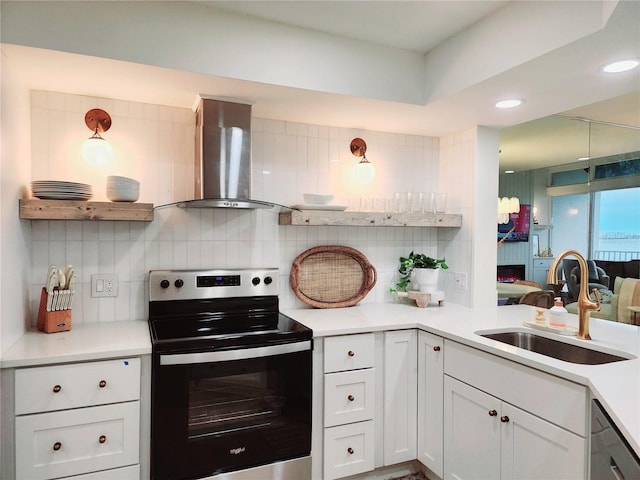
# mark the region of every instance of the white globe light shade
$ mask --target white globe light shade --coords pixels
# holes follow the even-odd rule
[[[374,180],[375,176],[375,166],[371,163],[367,161],[362,161],[356,165],[356,179],[358,183],[363,184],[369,184]]]
[[[107,165],[111,160],[113,156],[113,150],[110,144],[102,138],[98,137],[90,137],[84,141],[81,147],[81,155],[84,161],[97,166]]]

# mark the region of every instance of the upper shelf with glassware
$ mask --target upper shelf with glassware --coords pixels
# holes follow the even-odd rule
[[[404,227],[462,227],[462,214],[432,213],[399,213],[348,211],[314,210],[292,210],[279,213],[279,225],[319,226],[381,226]]]

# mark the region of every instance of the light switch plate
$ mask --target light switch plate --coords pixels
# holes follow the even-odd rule
[[[118,293],[118,274],[93,274],[91,277],[91,297],[116,297]]]
[[[457,290],[458,289],[463,290],[467,290],[468,284],[468,274],[465,272],[454,272],[454,278]]]

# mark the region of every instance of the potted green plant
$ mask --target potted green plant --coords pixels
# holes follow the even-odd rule
[[[421,292],[433,293],[436,288],[439,269],[449,269],[444,259],[438,259],[419,253],[417,254],[412,251],[408,257],[400,257],[400,262],[398,270],[400,278],[396,285],[395,289],[391,289],[392,294],[398,291],[405,292],[410,287],[412,280],[412,274],[415,270],[415,276]]]

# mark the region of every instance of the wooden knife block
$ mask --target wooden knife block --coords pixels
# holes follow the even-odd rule
[[[66,331],[70,330],[72,321],[71,309],[54,311],[46,311],[48,296],[46,288],[42,287],[41,296],[37,321],[37,329],[48,333],[52,333]]]

